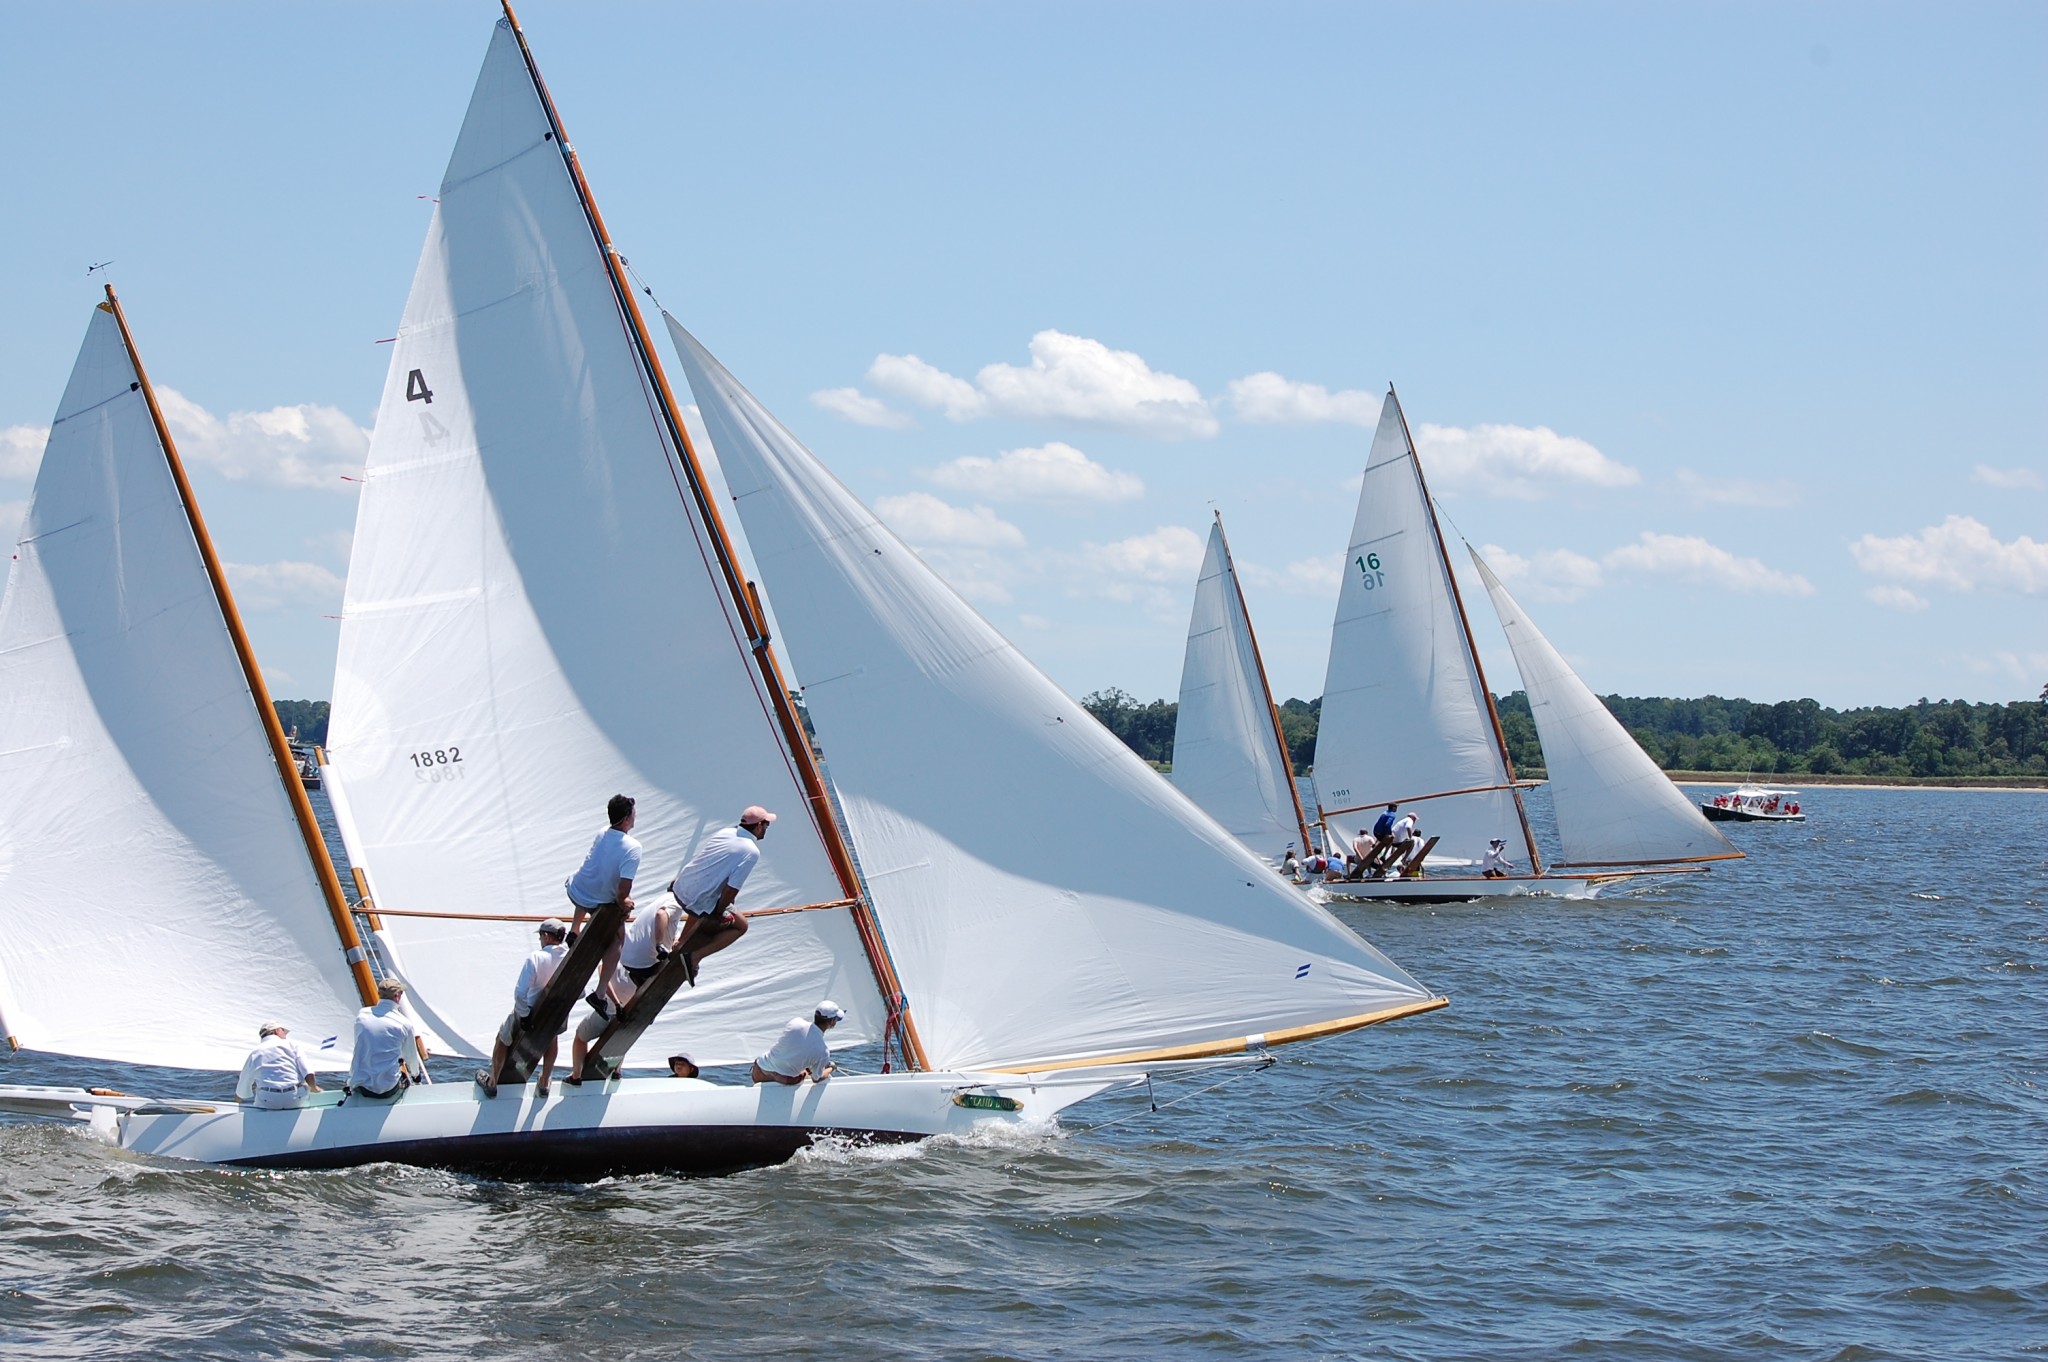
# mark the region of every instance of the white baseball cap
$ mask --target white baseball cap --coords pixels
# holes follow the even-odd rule
[[[846,1014],[844,1009],[834,1001],[824,1000],[819,1003],[814,1010],[816,1016],[836,1021],[844,1018]]]

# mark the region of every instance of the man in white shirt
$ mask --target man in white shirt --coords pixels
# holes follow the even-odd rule
[[[807,1080],[824,1081],[833,1070],[825,1035],[845,1014],[841,1007],[829,999],[818,1004],[810,1021],[799,1017],[791,1020],[768,1052],[752,1061],[753,1082],[794,1085]]]
[[[1514,869],[1513,863],[1506,856],[1504,838],[1495,838],[1490,840],[1488,851],[1482,863],[1481,872],[1485,878],[1504,878]]]
[[[674,949],[683,954],[686,978],[694,988],[700,961],[737,941],[748,930],[745,920],[732,910],[732,904],[761,855],[760,843],[776,816],[759,806],[748,806],[736,826],[713,834],[681,868],[670,888],[685,915],[685,924]]]
[[[405,985],[394,978],[379,981],[379,1003],[361,1010],[355,1019],[353,1053],[349,1083],[352,1096],[383,1100],[398,1094],[408,1082],[427,1082],[425,1063],[420,1053],[417,1026],[403,1008]]]
[[[580,869],[565,882],[565,889],[574,911],[568,939],[573,943],[586,919],[598,909],[617,901],[630,915],[635,907],[631,892],[641,858],[641,844],[629,835],[636,822],[634,799],[619,793],[607,801],[608,828],[595,839]],[[599,984],[587,999],[595,1009],[609,1017],[622,1002],[613,993],[610,982],[619,962],[623,933],[608,943],[598,974]]]
[[[1394,825],[1391,836],[1394,846],[1394,854],[1388,866],[1398,874],[1405,874],[1411,868],[1407,862],[1420,848],[1419,818],[1412,810],[1401,815]]]
[[[502,1070],[521,1021],[528,1017],[567,953],[565,942],[567,929],[559,919],[549,917],[538,926],[539,947],[525,958],[515,984],[513,1008],[498,1031],[489,1068],[477,1071],[476,1081],[492,1099],[497,1095],[496,1075]],[[539,1096],[549,1096],[551,1073],[557,1058],[559,1035],[550,1037],[542,1059],[538,1088]]]
[[[279,1022],[268,1022],[259,1029],[259,1044],[246,1058],[237,1084],[236,1095],[238,1100],[265,1111],[299,1107],[308,1093],[321,1091],[320,1085],[302,1051],[290,1040],[287,1026]]]

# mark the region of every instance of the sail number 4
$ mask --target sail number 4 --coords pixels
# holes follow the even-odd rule
[[[1384,586],[1384,578],[1379,557],[1375,552],[1358,556],[1354,561],[1361,573],[1362,584],[1366,590],[1374,590]]]
[[[450,747],[416,751],[406,754],[416,779],[425,783],[440,783],[459,780],[463,777],[462,760],[459,747]]]

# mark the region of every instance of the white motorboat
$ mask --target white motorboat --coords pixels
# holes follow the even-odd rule
[[[1746,781],[1729,792],[1699,801],[1700,811],[1711,821],[1764,822],[1804,822],[1806,816],[1799,803],[1800,791],[1764,787]]]
[[[745,1061],[828,991],[849,1010],[833,1041],[881,1044],[886,1072],[783,1087],[624,1077],[553,1091],[422,1084],[390,1100],[322,1095],[291,1111],[26,1086],[0,1090],[0,1109],[69,1118],[137,1153],[229,1164],[304,1168],[392,1160],[568,1181],[637,1168],[703,1172],[773,1161],[823,1137],[892,1140],[1031,1121],[1157,1067],[1222,1060],[1432,1010],[1446,1002],[1269,872],[1002,640],[669,319],[778,615],[803,660],[809,709],[832,756],[843,827],[796,722],[757,594],[744,578],[576,157],[508,9],[479,76],[397,338],[365,476],[347,592],[327,785],[365,899],[346,902],[152,393],[111,293],[92,324],[53,428],[0,613],[0,1015],[12,1048],[199,1069],[236,1069],[265,1021],[282,1018],[336,1068],[348,1062],[354,1009],[374,995],[371,961],[403,977],[436,1045],[474,1056],[488,1047],[536,919],[561,911],[561,885],[612,791],[638,791],[650,861],[677,860],[748,802],[779,802],[786,814],[745,892],[755,926],[641,1043],[655,1055],[685,1047],[705,1066]]]
[[[1367,462],[1339,598],[1320,717],[1314,778],[1325,836],[1346,849],[1388,804],[1417,811],[1428,846],[1399,873],[1320,886],[1334,900],[1424,902],[1538,894],[1589,897],[1644,874],[1685,873],[1742,854],[1705,821],[1542,636],[1475,551],[1472,555],[1522,674],[1548,765],[1548,784],[1565,861],[1547,868],[1537,845],[1473,638],[1467,613],[1399,400],[1390,388]],[[1480,873],[1490,844],[1496,837],[1516,851],[1509,874],[1494,879]]]

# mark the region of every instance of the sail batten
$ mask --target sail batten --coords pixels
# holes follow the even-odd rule
[[[890,871],[867,876],[874,903],[936,1067],[1006,1067],[1040,1056],[1202,1045],[1420,1002],[1434,996],[1365,942],[1294,892],[1032,666],[900,542],[672,317],[668,328],[748,535],[797,677],[822,679],[805,693],[862,861]]]
[[[1693,863],[1738,858],[1740,854],[1648,756],[1536,627],[1486,562],[1473,550],[1470,554],[1500,620],[1521,673],[1544,752],[1553,806],[1566,864],[1583,867]]]
[[[1262,859],[1277,867],[1287,845],[1309,848],[1299,798],[1219,515],[1211,529],[1192,610],[1177,711],[1172,774],[1173,783]]]

